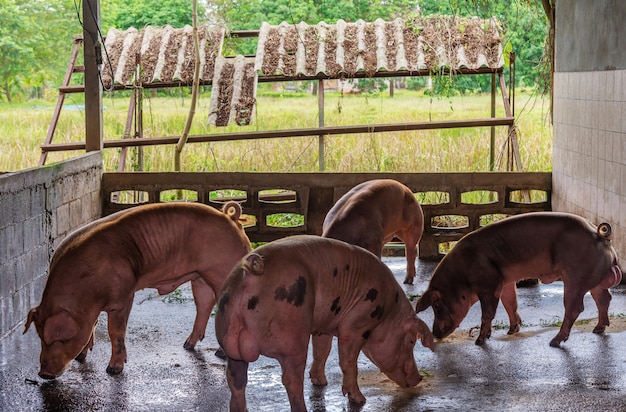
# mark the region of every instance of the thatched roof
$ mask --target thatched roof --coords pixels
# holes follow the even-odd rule
[[[239,56],[235,59],[222,57],[222,47],[226,31],[224,27],[201,26],[198,30],[200,45],[200,80],[202,84],[214,84],[209,121],[214,124],[226,126],[231,119],[240,124],[250,124],[254,107],[258,75],[270,80],[274,77],[278,80],[313,78],[347,78],[369,76],[425,74],[443,69],[465,72],[481,69],[500,70],[504,63],[498,22],[494,19],[462,18],[454,16],[428,16],[408,20],[398,19],[388,22],[379,19],[374,22],[359,21],[350,24],[340,19],[336,24],[319,23],[315,25],[282,23],[275,27],[264,22],[259,32],[256,58],[252,59]],[[194,69],[193,31],[190,26],[180,28],[147,26],[140,31],[134,28],[123,31],[112,29],[107,33],[103,55],[103,81],[105,88],[114,85],[129,87],[136,83],[144,85],[192,85]]]

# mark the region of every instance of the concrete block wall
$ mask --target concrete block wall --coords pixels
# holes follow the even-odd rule
[[[573,212],[586,217],[596,224],[606,220],[612,225],[615,234],[613,243],[620,257],[622,267],[626,267],[626,69],[582,72],[555,72],[554,97],[553,191],[552,205],[554,210]]]
[[[101,213],[100,193],[102,170],[102,161],[101,152],[87,154],[67,161],[38,168],[0,175],[0,339],[22,324],[25,319],[29,309],[39,303],[48,272],[49,261],[56,246],[72,230],[99,217]]]

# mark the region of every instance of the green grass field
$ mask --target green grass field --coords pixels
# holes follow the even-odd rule
[[[464,172],[489,170],[490,128],[478,128],[325,136],[325,154],[326,172]],[[324,117],[326,126],[484,118],[490,117],[490,95],[454,97],[450,99],[425,96],[422,92],[397,90],[393,99],[386,93],[378,95],[341,95],[335,92],[326,92]],[[182,152],[182,171],[309,172],[318,170],[318,137],[304,137],[188,144]],[[37,166],[40,154],[39,145],[43,143],[53,112],[55,100],[33,101],[19,105],[0,104],[0,171],[14,171]],[[210,93],[201,94],[190,135],[201,134],[318,127],[317,96],[269,92],[261,90],[258,95],[255,118],[250,126],[219,128],[207,124]],[[519,145],[524,171],[550,171],[552,167],[552,129],[549,121],[548,100],[534,95],[518,93],[515,104]],[[143,98],[144,137],[179,136],[184,127],[190,104],[189,97],[173,97]],[[84,113],[80,108],[82,95],[68,95],[53,143],[84,141]],[[122,136],[126,121],[129,98],[118,92],[114,97],[104,96],[104,140],[118,139]],[[174,145],[143,147],[143,171],[172,171],[174,167]],[[106,149],[104,153],[105,171],[116,171],[120,149]],[[508,133],[507,127],[497,127],[495,151],[497,157]],[[48,163],[75,156],[83,152],[52,152],[48,157]],[[129,149],[126,170],[137,170],[137,149]],[[497,116],[504,116],[502,98],[497,94]]]

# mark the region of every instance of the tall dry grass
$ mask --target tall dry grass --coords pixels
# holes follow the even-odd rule
[[[477,128],[329,136],[325,136],[325,162],[327,172],[416,172],[489,171],[490,128]],[[461,96],[448,99],[432,98],[415,91],[397,90],[392,99],[386,93],[375,96],[326,94],[324,119],[327,126],[406,122],[436,120],[485,118],[490,116],[490,95]],[[182,153],[182,168],[186,171],[213,171],[306,172],[318,170],[318,136],[247,141],[188,144]],[[31,102],[21,106],[9,105],[0,106],[0,171],[13,171],[36,166],[40,155],[39,145],[44,141],[54,107],[54,102]],[[293,97],[287,94],[259,94],[255,118],[250,126],[218,128],[207,124],[210,95],[206,93],[201,95],[190,134],[199,134],[318,127],[317,97],[308,95]],[[519,147],[524,171],[551,171],[552,131],[549,123],[547,100],[528,94],[517,94],[516,111]],[[144,98],[143,124],[145,137],[177,136],[182,132],[189,108],[189,97],[172,97]],[[54,143],[84,141],[84,115],[78,95],[69,95],[54,137]],[[122,136],[126,121],[129,98],[119,94],[104,97],[104,140],[118,139]],[[143,147],[143,171],[173,171],[174,146]],[[116,171],[120,149],[105,149],[104,154],[105,171]],[[126,170],[139,169],[137,149],[129,149]],[[495,151],[497,155],[506,139],[507,127],[497,127]],[[48,163],[75,156],[81,152],[58,152],[49,154]],[[497,116],[504,116],[503,104],[499,95],[497,100]]]

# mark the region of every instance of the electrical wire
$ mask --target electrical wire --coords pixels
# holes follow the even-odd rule
[[[104,91],[109,92],[113,91],[114,87],[113,82],[113,68],[109,54],[105,44],[104,36],[102,34],[100,26],[90,2],[87,3],[92,18],[96,25],[97,33],[87,30],[81,18],[80,12],[82,0],[74,0],[74,4],[76,11],[78,20],[84,32],[88,33],[91,38],[94,45],[94,52],[98,69],[98,77]],[[103,80],[101,67],[103,63],[102,50],[104,50],[104,54],[106,57],[106,62],[110,70],[112,79],[109,87],[106,87]]]

